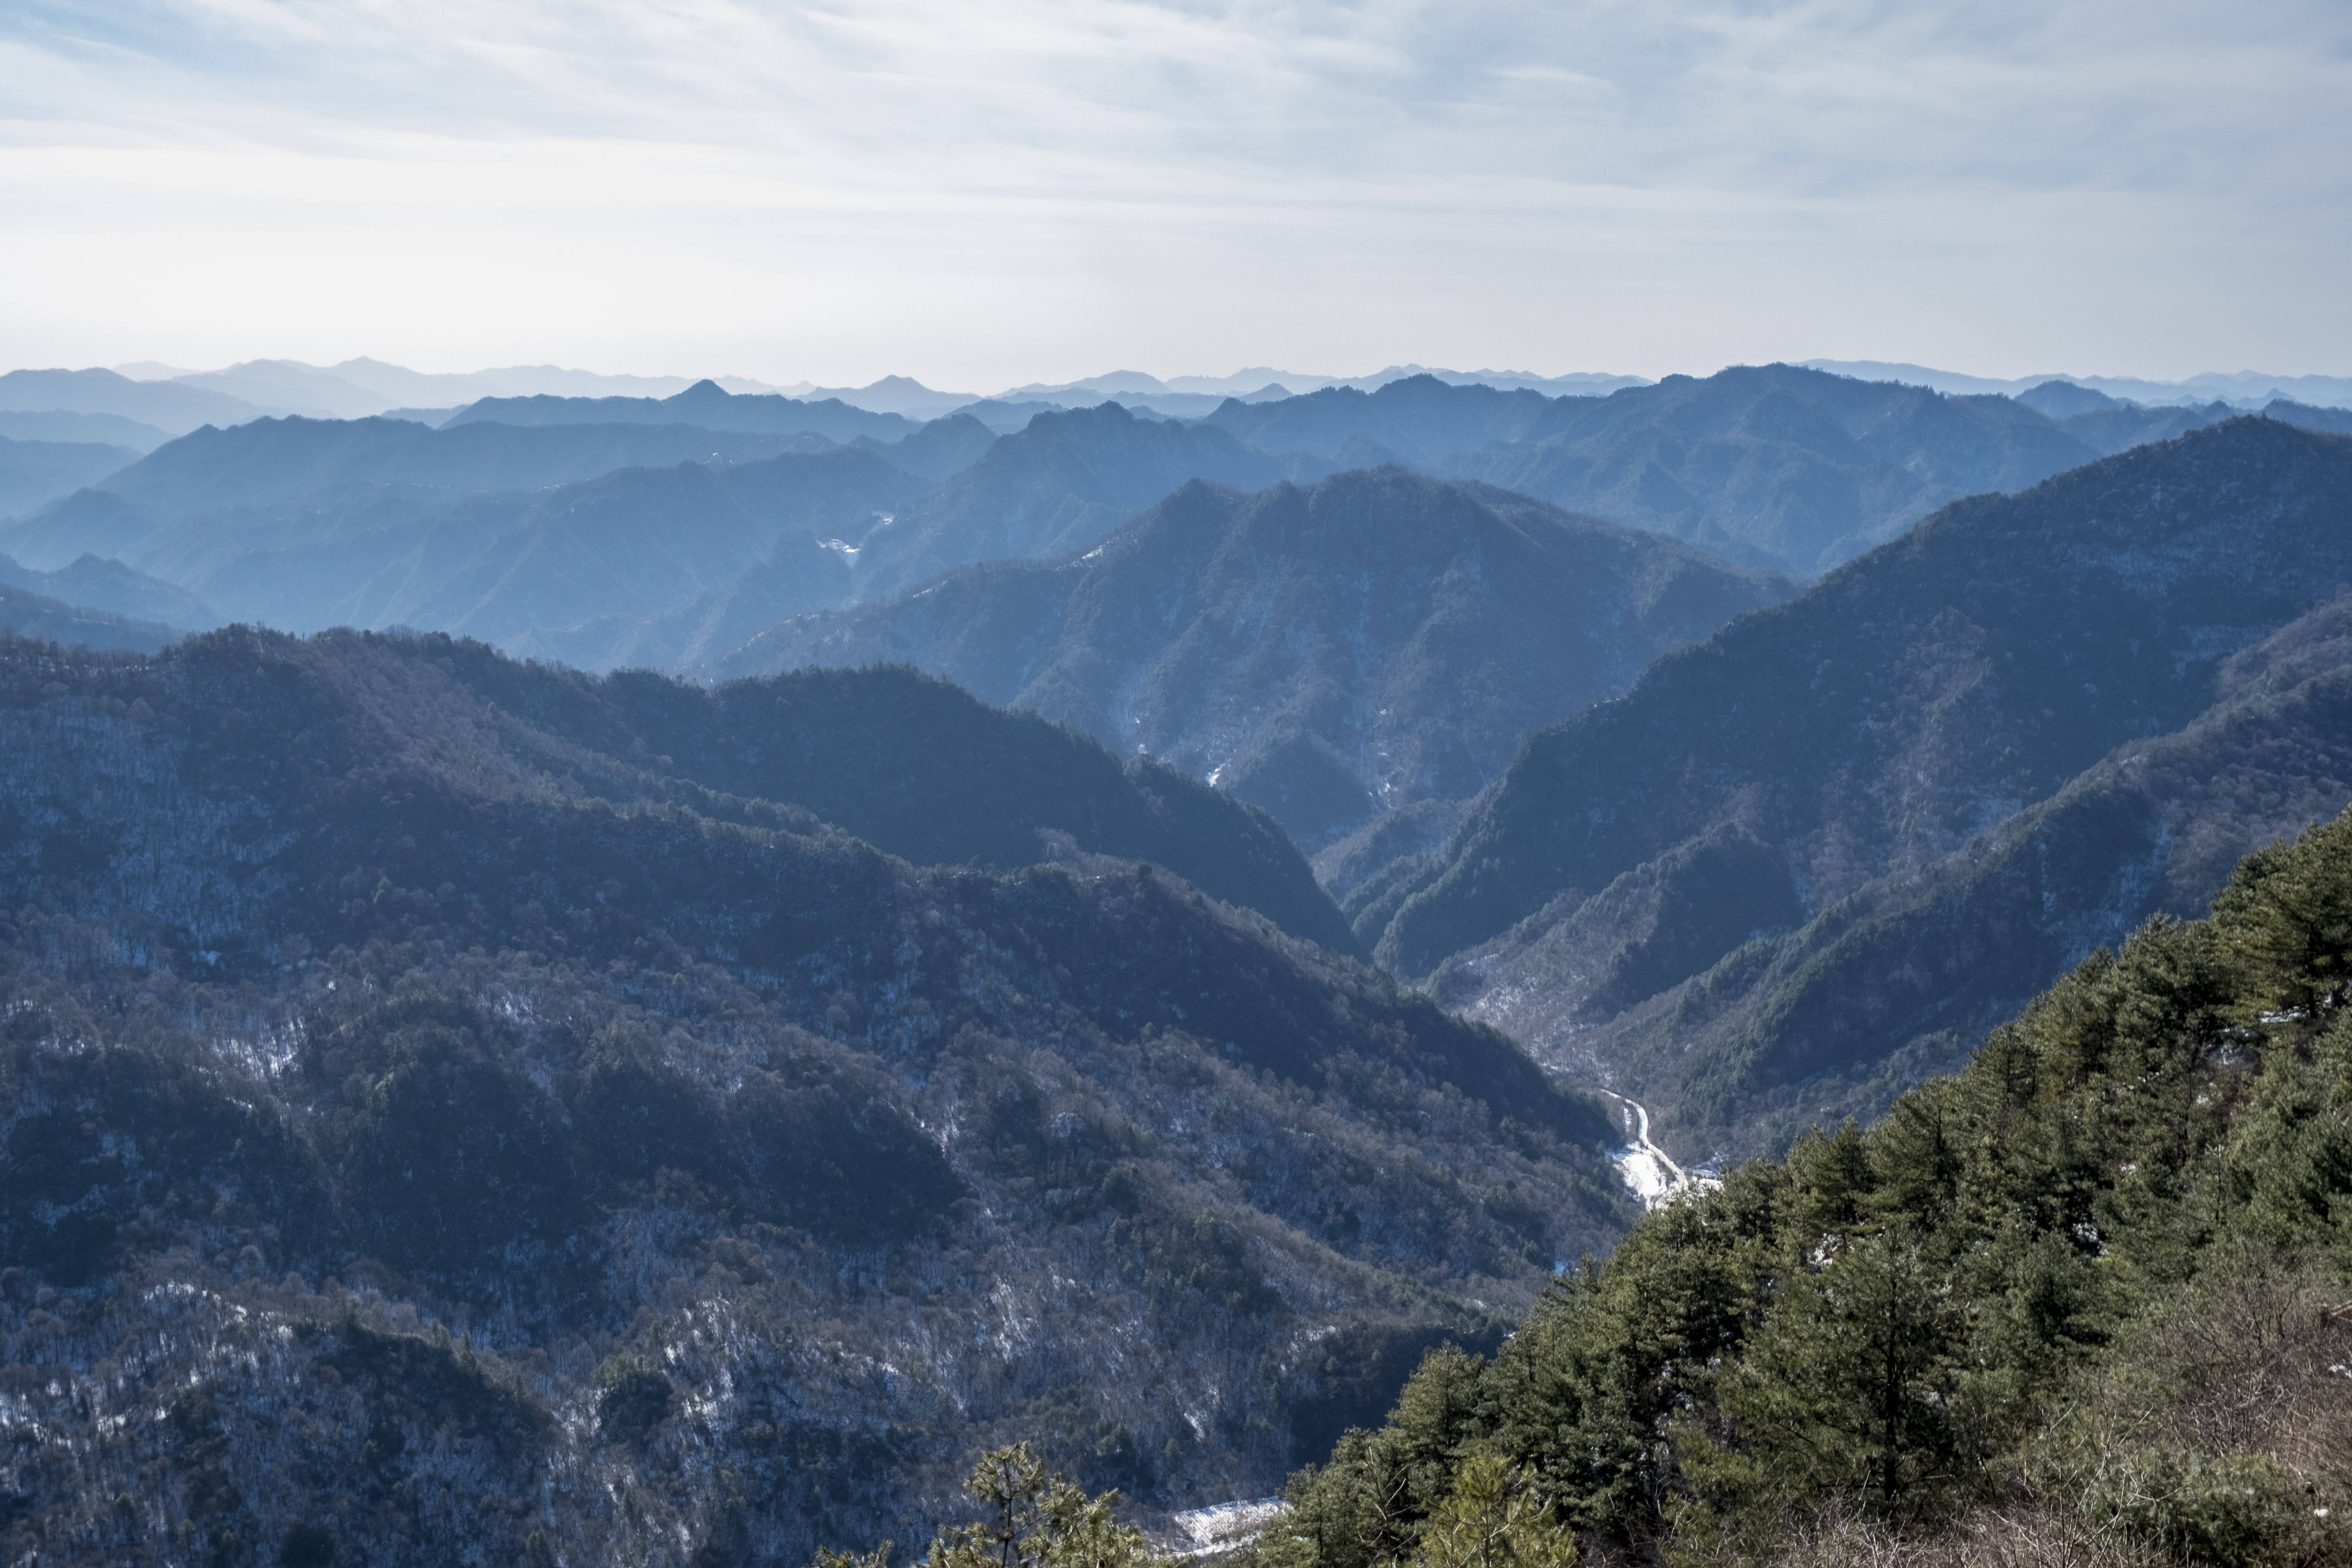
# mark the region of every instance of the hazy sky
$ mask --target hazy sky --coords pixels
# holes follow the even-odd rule
[[[756,5],[724,0],[8,0],[0,6],[0,365],[373,355],[434,370],[551,361],[604,370],[862,382],[890,371],[971,390],[1131,367],[1170,375],[1265,364],[1349,374],[1393,362],[1649,374],[1805,356],[1913,360],[1982,374],[2352,373],[2352,6],[2340,0],[1983,0],[1963,5],[1044,0]]]

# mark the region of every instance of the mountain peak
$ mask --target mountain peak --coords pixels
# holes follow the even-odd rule
[[[1503,769],[1526,730],[1625,688],[1649,658],[1791,592],[1786,580],[1738,570],[1668,540],[1559,511],[1495,489],[1385,467],[1245,491],[1194,476],[1098,544],[1056,562],[1007,563],[940,579],[891,602],[772,626],[714,673],[909,659],[994,701],[1045,713],[1128,753],[1139,747],[1266,811],[1303,845],[1322,846],[1412,798],[1469,796]]]

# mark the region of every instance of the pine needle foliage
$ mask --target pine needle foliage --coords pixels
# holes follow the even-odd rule
[[[1142,1531],[1119,1521],[1116,1490],[1092,1496],[1055,1470],[1024,1442],[988,1451],[977,1461],[964,1486],[984,1512],[982,1520],[943,1530],[934,1538],[923,1560],[925,1568],[1141,1568],[1149,1557]],[[887,1568],[892,1543],[887,1542],[863,1556],[825,1548],[818,1552],[812,1568]]]
[[[1964,1070],[1916,1088],[1874,1127],[1821,1131],[1646,1218],[1607,1259],[1565,1274],[1491,1361],[1448,1352],[1425,1362],[1381,1431],[1349,1433],[1326,1466],[1294,1477],[1291,1512],[1255,1549],[1259,1568],[1355,1568],[1427,1560],[1431,1542],[1456,1539],[1467,1478],[1508,1475],[1607,1554],[1691,1564],[1786,1561],[2127,1561],[2318,1566],[2352,1557],[2352,813],[2245,859],[2203,921],[2152,921],[2116,952],[2097,952],[1994,1033]]]

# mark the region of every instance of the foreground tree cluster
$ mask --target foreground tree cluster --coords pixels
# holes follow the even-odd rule
[[[1499,1476],[1559,1510],[1595,1552],[1675,1562],[2128,1562],[2310,1564],[2352,1562],[2352,815],[2245,860],[2203,921],[2153,921],[2116,953],[2097,952],[1994,1034],[1964,1071],[1915,1089],[1876,1126],[1816,1134],[1648,1217],[1608,1258],[1568,1274],[1491,1360],[1447,1349],[1424,1362],[1384,1427],[1348,1434],[1328,1463],[1293,1479],[1291,1513],[1255,1548],[1255,1568],[1373,1568],[1450,1553],[1468,1475]]]

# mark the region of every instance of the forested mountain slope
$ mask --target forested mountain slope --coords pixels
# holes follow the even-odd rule
[[[528,770],[547,789],[581,791],[615,803],[686,804],[708,815],[730,809],[710,798],[788,804],[912,863],[1019,868],[1054,858],[1062,840],[1073,850],[1160,864],[1220,900],[1255,910],[1293,934],[1350,953],[1354,940],[1292,845],[1262,816],[1217,791],[1146,759],[1122,763],[1081,735],[1034,715],[992,710],[961,689],[904,667],[803,672],[703,689],[638,670],[598,678],[504,659],[482,646],[437,638],[355,646],[380,650],[373,658],[353,656],[373,682],[399,679],[428,690],[410,699],[421,733],[399,742],[412,751],[452,728],[497,738],[505,759]],[[356,647],[339,638],[329,646],[339,655]]]
[[[769,745],[804,767],[791,724],[866,710],[824,682],[709,695],[527,669],[444,641],[226,633],[143,660],[0,644],[0,958],[8,1000],[0,1041],[0,1361],[38,1373],[8,1384],[10,1552],[134,1563],[212,1554],[382,1563],[642,1561],[648,1535],[700,1562],[805,1562],[818,1541],[863,1546],[938,1519],[975,1451],[1014,1436],[1039,1439],[1057,1466],[1159,1507],[1254,1494],[1387,1401],[1396,1354],[1529,1303],[1557,1258],[1604,1243],[1622,1212],[1595,1147],[1607,1128],[1499,1037],[1148,866],[1084,856],[1016,872],[910,868],[785,805],[696,789],[696,747],[760,778]],[[617,759],[585,745],[599,727],[687,750]],[[1039,727],[991,720],[998,746],[1034,744]],[[1107,775],[1133,791],[1176,793],[1147,773]]]
[[[1913,1089],[1875,1126],[1813,1135],[1651,1215],[1608,1258],[1562,1279],[1492,1361],[1444,1351],[1426,1361],[1383,1427],[1345,1438],[1328,1466],[1296,1478],[1293,1511],[1258,1543],[1251,1568],[1347,1568],[1436,1562],[1465,1520],[1491,1526],[1490,1561],[1560,1562],[1568,1531],[1595,1557],[1710,1563],[2032,1563],[2331,1565],[2352,1562],[2352,1316],[2342,1306],[2352,1279],[2352,817],[2244,862],[2202,922],[2153,921],[2117,952],[2098,952],[1997,1030],[1962,1072]]]
[[[2192,907],[2231,853],[2341,804],[2340,731],[2323,620],[2284,639],[2317,651],[2301,665],[2266,653],[2229,660],[2334,597],[2352,512],[2352,440],[2242,418],[2074,472],[2021,496],[1961,503],[1786,605],[1738,621],[1706,643],[1659,660],[1625,696],[1534,736],[1441,853],[1370,880],[1349,900],[1358,928],[1402,973],[1423,977],[1454,956],[1445,992],[1601,1072],[1617,1068],[1591,1031],[1689,982],[1661,1030],[1720,1026],[1750,1089],[1695,1116],[1741,1148],[1770,1105],[1761,1089],[1831,1069],[1849,1081],[1798,1110],[1838,1105],[1906,1049],[1944,1033],[1949,1048],[2033,983],[2032,965],[2064,960],[2157,909]],[[2025,846],[2032,919],[2000,927],[2015,963],[1927,940],[1866,989],[1844,980],[1803,993],[1862,1013],[1833,1029],[1793,1003],[1795,974],[1832,936],[1853,954],[1862,931],[1929,886],[1977,885],[1952,855],[1995,856],[2000,845]],[[2203,759],[2108,826],[2089,864],[2050,864],[2040,811],[2114,752],[2179,733],[2167,756]],[[2221,736],[2241,723],[2278,738],[2246,752],[2248,789],[2192,799],[2237,760]],[[2303,672],[2275,694],[2245,673],[2266,663]]]
[[[1473,795],[1504,768],[1524,733],[1624,687],[1651,658],[1793,591],[1787,580],[1730,567],[1669,541],[1568,514],[1490,488],[1434,481],[1393,468],[1339,475],[1306,489],[1283,484],[1253,495],[1194,481],[1085,552],[1054,563],[1005,565],[956,574],[890,603],[798,618],[765,631],[710,667],[719,674],[901,659],[953,679],[991,701],[1028,708],[1086,731],[1122,754],[1149,753],[1263,807],[1310,849],[1395,806]]]
[[[2117,942],[2153,912],[2193,913],[2224,878],[2234,857],[2338,811],[2352,795],[2352,600],[2340,599],[2299,619],[2223,666],[2215,703],[2176,733],[2129,742],[2039,803],[1912,874],[1878,879],[1811,916],[1740,898],[1727,868],[1754,848],[1727,835],[1623,879],[1564,921],[1538,919],[1448,965],[1438,992],[1578,1072],[1599,1071],[1660,1113],[1654,1130],[1667,1143],[1713,1155],[1781,1147],[1810,1121],[1877,1113],[1924,1075],[1961,1062],[1990,1026],[2088,950]],[[1708,942],[1745,926],[1746,939],[1710,964]]]

